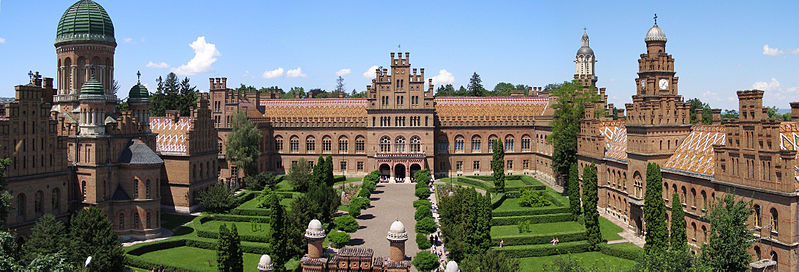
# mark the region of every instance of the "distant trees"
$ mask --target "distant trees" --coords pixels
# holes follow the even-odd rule
[[[701,101],[697,98],[694,98],[687,101],[690,105],[690,123],[695,124],[699,123],[702,124],[712,124],[712,110],[708,104]],[[696,112],[698,108],[703,110],[701,116],[697,116]]]
[[[343,93],[345,92],[344,87],[344,80],[342,76],[338,76],[337,80],[336,81],[336,87],[335,91],[338,93]]]
[[[229,188],[223,184],[214,184],[206,191],[202,191],[198,193],[198,200],[201,206],[203,206],[207,211],[217,213],[226,211],[232,208],[236,205],[236,202],[233,189]]]
[[[165,79],[159,76],[156,80],[157,84],[156,92],[150,98],[150,116],[164,116],[167,110],[178,110],[182,116],[189,116],[191,107],[196,106],[197,94],[196,87],[191,85],[187,77],[180,81],[175,73],[169,73]]]
[[[253,122],[248,119],[245,111],[237,111],[233,118],[232,131],[226,141],[226,154],[227,160],[234,163],[245,171],[246,176],[253,176],[257,174],[258,170],[258,159],[261,154],[260,148],[262,135]]]
[[[475,72],[474,72],[470,79],[469,83],[467,87],[470,96],[483,96],[486,91],[482,85],[482,81],[479,75]]]

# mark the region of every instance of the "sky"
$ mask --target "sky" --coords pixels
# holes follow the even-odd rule
[[[610,102],[620,107],[634,95],[638,59],[645,50],[644,36],[653,23],[653,14],[657,12],[658,24],[669,38],[666,50],[675,58],[679,92],[687,99],[697,97],[716,108],[737,109],[736,90],[765,89],[764,105],[789,109],[788,102],[799,101],[799,21],[795,15],[799,1],[580,1],[259,1],[153,0],[123,1],[98,0],[113,19],[117,44],[115,59],[115,78],[121,87],[118,96],[123,98],[136,82],[136,71],[142,71],[142,81],[152,93],[155,89],[155,78],[173,72],[188,78],[201,90],[208,90],[208,77],[228,77],[228,88],[240,85],[291,87],[334,89],[337,76],[343,76],[346,90],[363,91],[373,75],[373,66],[389,66],[389,52],[410,52],[411,67],[425,68],[427,77],[440,84],[466,85],[472,73],[477,72],[488,90],[500,82],[538,86],[570,80],[575,72],[574,58],[585,27],[598,61],[596,67],[599,87],[606,87]],[[13,86],[29,83],[28,71],[38,71],[47,77],[54,77],[56,72],[55,33],[60,16],[75,1],[44,1],[0,0],[0,97],[14,96]]]

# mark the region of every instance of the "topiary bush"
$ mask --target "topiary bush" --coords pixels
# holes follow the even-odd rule
[[[417,208],[416,209],[414,216],[415,220],[419,221],[420,220],[426,217],[432,217],[432,211],[430,207],[431,206],[421,206]]]
[[[344,215],[338,217],[334,219],[334,222],[336,229],[349,233],[353,233],[357,231],[359,229],[359,225],[354,217],[350,215]]]
[[[413,258],[412,263],[417,270],[421,272],[427,272],[432,271],[440,266],[438,262],[438,257],[434,254],[427,251],[422,251],[417,253],[416,257]]]
[[[431,248],[432,244],[426,235],[417,234],[416,238],[416,242],[419,250],[425,250]]]
[[[421,233],[422,234],[429,234],[435,232],[437,228],[437,224],[436,223],[432,217],[426,217],[418,221],[415,227],[417,234]]]
[[[416,196],[420,199],[427,199],[431,194],[430,190],[429,189],[425,187],[426,188],[417,188],[415,191],[415,196]]]
[[[424,199],[422,200],[415,200],[413,203],[414,208],[418,208],[421,206],[426,206],[430,207],[431,206],[431,202],[428,200]]]
[[[348,244],[350,239],[350,235],[349,234],[344,232],[337,231],[329,234],[328,237],[330,243],[332,247],[338,249],[342,248]]]
[[[548,199],[541,193],[537,191],[533,190],[522,190],[519,196],[519,205],[527,207],[543,207],[552,205],[552,202]]]
[[[350,205],[351,207],[354,206],[358,207],[360,209],[366,209],[370,207],[370,202],[372,201],[368,198],[364,197],[356,197],[351,200]]]
[[[370,198],[371,194],[371,191],[368,189],[362,186],[360,190],[359,191],[357,196],[360,197]]]
[[[355,218],[359,217],[361,215],[361,211],[360,207],[351,205],[350,207],[349,205],[348,211],[349,215],[350,215]]]

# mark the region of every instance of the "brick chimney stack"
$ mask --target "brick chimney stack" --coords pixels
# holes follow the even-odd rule
[[[715,125],[720,125],[721,123],[721,109],[712,109],[712,124]]]
[[[790,103],[791,109],[791,121],[798,122],[799,122],[799,102],[792,102]]]

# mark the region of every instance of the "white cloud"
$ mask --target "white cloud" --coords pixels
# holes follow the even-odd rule
[[[797,49],[793,49],[791,52],[791,54],[799,54],[799,48],[795,48]]]
[[[251,77],[250,72],[247,70],[245,70],[244,75],[243,73],[242,78],[244,78]]]
[[[151,61],[146,64],[146,67],[151,68],[168,68],[169,66],[167,63],[163,62],[155,63]]]
[[[777,48],[771,48],[767,45],[769,44],[764,44],[762,54],[765,55],[772,56],[776,56],[784,53],[783,50],[781,50]]]
[[[767,91],[774,91],[780,89],[780,83],[775,78],[771,78],[770,82],[760,81],[756,82],[752,85],[752,89],[755,89]]]
[[[6,41],[6,39],[2,38],[0,38],[0,44],[4,44]]]
[[[337,77],[338,76],[342,76],[349,75],[351,73],[351,69],[347,68],[345,68],[336,72]]]
[[[207,43],[204,36],[200,36],[193,42],[189,46],[195,51],[195,55],[188,63],[172,69],[173,72],[180,75],[193,75],[199,73],[209,72],[213,70],[212,65],[221,54],[216,48],[215,44]]]
[[[262,75],[262,77],[268,79],[277,78],[283,76],[284,70],[283,68],[277,68],[277,69],[265,71]]]
[[[302,71],[300,67],[298,67],[295,69],[289,70],[286,72],[286,76],[290,78],[303,77],[307,77],[307,74],[302,73]],[[282,67],[281,70],[282,72]]]
[[[433,81],[431,82],[435,85],[438,85],[451,84],[455,82],[455,78],[454,78],[453,74],[444,69],[441,69],[438,75],[432,77]]]
[[[133,40],[133,38],[127,37],[128,38],[125,38],[122,40],[126,43],[131,43]]]
[[[363,74],[363,77],[366,78],[375,78],[376,74],[375,75],[375,70],[379,68],[378,67],[377,65],[373,65],[367,69]]]

